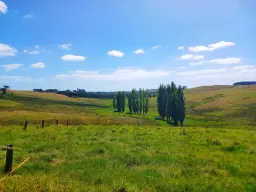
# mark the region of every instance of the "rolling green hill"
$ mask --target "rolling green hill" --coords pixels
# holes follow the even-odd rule
[[[113,112],[111,99],[104,99],[71,98],[61,95],[50,93],[38,93],[26,91],[11,91],[0,99],[0,146],[14,144],[14,154],[13,167],[16,167],[29,157],[30,159],[11,175],[5,178],[5,174],[0,171],[0,191],[60,191],[125,192],[191,191],[195,192],[206,191],[256,191],[255,140],[255,124],[256,86],[213,86],[209,87],[200,87],[186,90],[187,116],[183,129],[173,127],[166,122],[158,119],[156,97],[150,99],[149,113],[145,116],[136,114],[121,113]],[[0,151],[0,167],[4,167],[5,151]],[[23,125],[25,120],[29,121],[28,129],[23,131]],[[41,128],[41,122],[44,118],[46,127]],[[60,122],[59,126],[54,125],[57,118]],[[68,119],[69,127],[65,126]]]
[[[168,125],[167,123],[159,120],[157,110],[156,98],[151,98],[149,104],[149,113],[144,116],[135,114],[121,113],[114,112],[112,108],[112,101],[109,99],[74,98],[72,98],[63,95],[51,93],[41,93],[29,91],[9,91],[8,94],[0,98],[0,124],[4,125],[23,124],[24,120],[28,120],[32,123],[37,124],[44,118],[50,125],[57,119],[64,123],[68,120],[76,124],[91,124],[112,125],[116,124],[147,125]],[[248,86],[215,86],[201,87],[185,90],[187,117],[185,123],[186,126],[218,127],[223,126],[235,127],[241,125],[254,127],[256,123],[256,85]]]

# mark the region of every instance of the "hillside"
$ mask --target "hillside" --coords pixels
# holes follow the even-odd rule
[[[113,112],[111,99],[70,98],[65,96],[51,93],[38,93],[27,91],[11,91],[0,99],[0,146],[14,145],[13,169],[19,166],[25,159],[30,158],[26,163],[22,164],[15,172],[8,176],[0,171],[0,191],[62,191],[123,192],[192,191],[255,191],[256,187],[255,146],[255,127],[256,86],[213,86],[209,87],[200,87],[186,90],[187,116],[184,128],[174,127],[166,122],[158,119],[156,97],[150,99],[149,114],[144,115]],[[4,167],[6,151],[1,151],[0,156],[0,166]],[[23,130],[24,120],[28,120],[28,128]],[[45,127],[41,129],[41,120],[45,120]],[[59,125],[54,124],[58,118]]]
[[[71,98],[63,95],[52,93],[43,93],[28,91],[16,91],[12,90],[6,95],[0,98],[0,106],[1,110],[0,117],[0,125],[4,125],[23,124],[24,120],[28,120],[32,123],[37,124],[44,118],[50,125],[57,119],[64,123],[68,120],[76,124],[92,124],[111,125],[115,124],[158,125],[169,125],[162,121],[158,120],[156,97],[150,99],[149,113],[145,116],[134,114],[123,113],[123,114],[113,112],[111,99],[74,98]],[[256,124],[255,116],[256,112],[256,85],[250,85],[248,86],[215,86],[199,87],[186,90],[185,94],[187,105],[187,117],[185,123],[186,126],[201,126],[205,127],[214,126],[226,126],[233,127],[241,125],[248,126],[252,126]]]

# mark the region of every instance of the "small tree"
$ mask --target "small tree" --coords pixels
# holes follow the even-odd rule
[[[113,108],[116,109],[116,97],[114,95],[113,100]]]
[[[148,112],[148,100],[149,100],[147,96],[145,103],[145,109],[144,110],[146,115]]]
[[[178,108],[179,118],[180,123],[182,126],[185,119],[185,99],[183,91],[184,90],[183,87],[179,86],[177,92],[177,93],[179,100],[179,106]]]
[[[133,110],[132,103],[132,94],[129,94],[128,97],[128,107],[131,114],[132,114]]]
[[[5,95],[7,93],[7,89],[11,88],[9,87],[11,86],[4,85],[2,89],[2,94],[0,95]]]

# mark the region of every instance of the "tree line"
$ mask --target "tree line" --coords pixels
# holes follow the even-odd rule
[[[119,112],[125,112],[126,98],[127,96],[128,100],[128,108],[130,113],[133,114],[131,113],[143,114],[143,115],[148,113],[148,100],[149,95],[148,94],[145,90],[139,89],[139,91],[138,91],[135,89],[133,89],[130,94],[125,94],[125,92],[123,92],[119,91],[116,96],[113,97],[113,108],[117,110]]]
[[[175,126],[180,122],[182,126],[185,119],[185,101],[184,92],[183,92],[186,87],[184,86],[179,86],[177,87],[173,81],[170,85],[165,85],[161,84],[158,90],[157,99],[158,108],[158,112],[161,117],[164,120],[166,117],[166,120],[170,122],[172,121]]]

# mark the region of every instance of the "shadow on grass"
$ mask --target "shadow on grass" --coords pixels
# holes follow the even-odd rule
[[[45,105],[58,104],[71,106],[88,107],[106,108],[109,106],[106,106],[94,104],[85,103],[75,102],[62,101],[46,99],[30,97],[25,97],[14,95],[7,95],[9,96],[4,98],[13,101],[20,102],[24,104],[29,104],[29,106],[32,102],[34,104]]]

